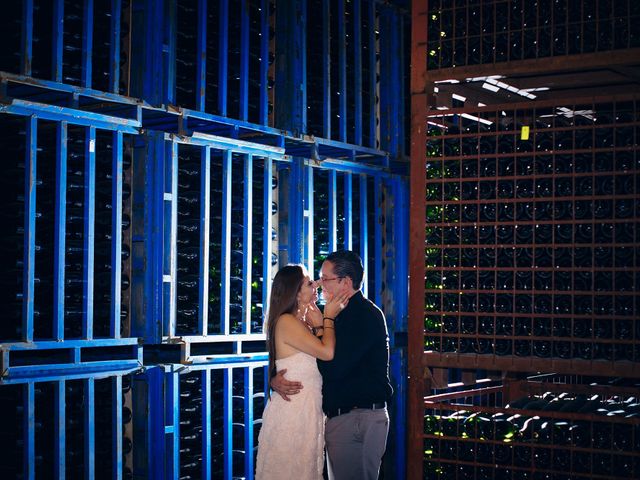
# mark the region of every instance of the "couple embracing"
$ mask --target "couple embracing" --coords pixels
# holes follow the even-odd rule
[[[352,251],[342,250],[331,253],[323,262],[319,279],[315,282],[301,265],[286,265],[274,277],[265,329],[269,354],[270,386],[274,391],[265,409],[259,439],[256,480],[323,479],[325,449],[327,455],[326,470],[329,480],[358,479],[377,479],[389,428],[387,403],[393,393],[389,378],[389,358],[388,335],[384,316],[379,308],[363,296],[360,290],[364,272],[361,258]],[[316,305],[319,286],[326,303],[322,313]]]

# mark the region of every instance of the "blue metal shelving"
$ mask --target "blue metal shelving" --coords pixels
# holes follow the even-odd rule
[[[7,48],[0,52],[0,127],[7,175],[2,181],[3,217],[8,233],[1,246],[5,272],[0,333],[0,410],[16,420],[0,424],[0,435],[16,439],[18,448],[1,454],[0,471],[9,478],[104,476],[120,479],[135,475],[151,478],[253,478],[254,458],[267,381],[262,316],[275,270],[289,261],[303,263],[316,275],[321,256],[337,248],[355,248],[365,260],[365,293],[385,310],[391,334],[393,379],[398,391],[391,411],[395,427],[384,475],[403,475],[404,381],[406,366],[402,333],[406,331],[407,193],[402,135],[402,54],[398,34],[404,12],[384,2],[310,0],[306,1],[152,0],[22,0],[7,8],[0,22],[0,37]]]

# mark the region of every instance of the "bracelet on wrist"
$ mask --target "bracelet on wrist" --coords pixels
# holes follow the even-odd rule
[[[329,317],[323,317],[323,320],[328,320],[335,321],[335,318]]]

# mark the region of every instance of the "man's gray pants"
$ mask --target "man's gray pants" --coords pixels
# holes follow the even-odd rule
[[[387,408],[373,410],[369,409],[354,409],[348,413],[331,418],[327,420],[325,430],[325,441],[327,454],[328,480],[377,480],[382,457],[385,451],[389,425],[389,418]]]

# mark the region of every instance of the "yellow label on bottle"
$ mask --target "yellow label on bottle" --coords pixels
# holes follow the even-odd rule
[[[529,133],[530,129],[529,126],[523,126],[521,132],[521,140],[528,140],[529,138]]]

